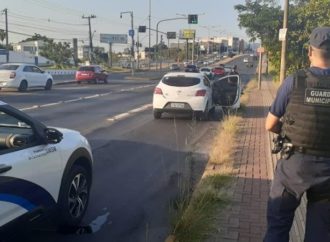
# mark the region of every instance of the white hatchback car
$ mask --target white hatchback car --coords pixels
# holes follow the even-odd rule
[[[92,181],[92,173],[93,161],[91,148],[86,138],[76,131],[62,128],[50,128],[7,104],[0,101],[0,229],[1,239],[10,238],[13,232],[17,233],[18,225],[28,226],[33,221],[37,221],[42,218],[50,218],[60,226],[76,226],[82,219],[87,209]]]
[[[8,63],[0,65],[0,88],[14,88],[20,91],[25,91],[31,88],[36,88],[40,87],[46,90],[51,90],[53,82],[53,77],[48,73],[47,73],[36,66],[31,64],[13,63]]]
[[[177,72],[175,73],[169,73],[164,76],[154,90],[153,99],[153,110],[154,118],[157,119],[161,118],[162,113],[189,113],[202,119],[208,119],[209,112],[214,110],[215,107],[212,100],[212,90],[210,80],[202,73],[197,73]]]

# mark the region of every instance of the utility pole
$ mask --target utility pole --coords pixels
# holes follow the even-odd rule
[[[286,58],[287,40],[287,35],[286,33],[285,36],[283,40],[282,41],[281,59],[280,72],[280,83],[282,84],[286,74]],[[283,24],[283,28],[284,30],[287,29],[288,21],[288,16],[289,0],[283,0],[285,1],[284,8]],[[287,33],[287,31],[285,32]]]
[[[6,31],[5,29],[6,45],[6,51],[7,49],[6,57],[6,61],[8,64],[9,60],[9,49],[8,34],[8,10],[6,7],[3,11],[3,12],[5,15],[5,23]]]
[[[151,50],[150,52],[151,44],[151,0],[149,0],[149,47],[148,45],[149,49],[149,61],[148,68],[150,71],[151,67]]]
[[[91,58],[89,58],[91,63],[92,62],[94,61],[93,54],[93,49],[92,36],[91,25],[91,21],[89,21],[93,18],[97,18],[96,17],[95,15],[86,16],[86,18],[83,14],[82,18],[84,19],[88,19],[89,29],[89,39],[90,53],[89,57]]]
[[[120,14],[120,18],[122,18],[122,14],[130,14],[131,20],[131,28],[129,32],[129,34],[131,37],[131,53],[132,59],[131,64],[132,76],[134,76],[134,68],[135,70],[134,64],[135,66],[134,59],[135,61],[134,47],[135,43],[134,38],[134,20],[133,11],[124,11],[126,12],[121,12]]]

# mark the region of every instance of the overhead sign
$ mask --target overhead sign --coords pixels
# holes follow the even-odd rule
[[[103,43],[113,43],[122,44],[126,44],[128,43],[128,39],[126,34],[100,34],[100,42]]]
[[[182,39],[194,39],[195,37],[195,33],[197,32],[193,29],[182,29],[184,30],[180,30],[179,34],[179,38]]]
[[[138,32],[141,33],[145,33],[146,31],[146,26],[139,26],[138,28]]]
[[[176,39],[176,32],[167,32],[167,39]]]
[[[279,35],[279,41],[285,41],[286,39],[287,32],[287,28],[282,28],[281,30],[280,28]]]

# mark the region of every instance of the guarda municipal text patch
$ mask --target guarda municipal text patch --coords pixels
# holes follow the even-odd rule
[[[304,102],[305,104],[314,105],[321,105],[330,106],[330,90],[328,89],[319,89],[307,88],[305,91],[305,97]]]

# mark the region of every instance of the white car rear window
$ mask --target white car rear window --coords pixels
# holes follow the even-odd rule
[[[16,70],[19,66],[20,65],[0,65],[0,70]]]
[[[187,87],[196,85],[200,83],[200,78],[193,77],[179,76],[167,76],[169,77],[164,77],[162,81],[165,84],[170,86],[183,87]]]

